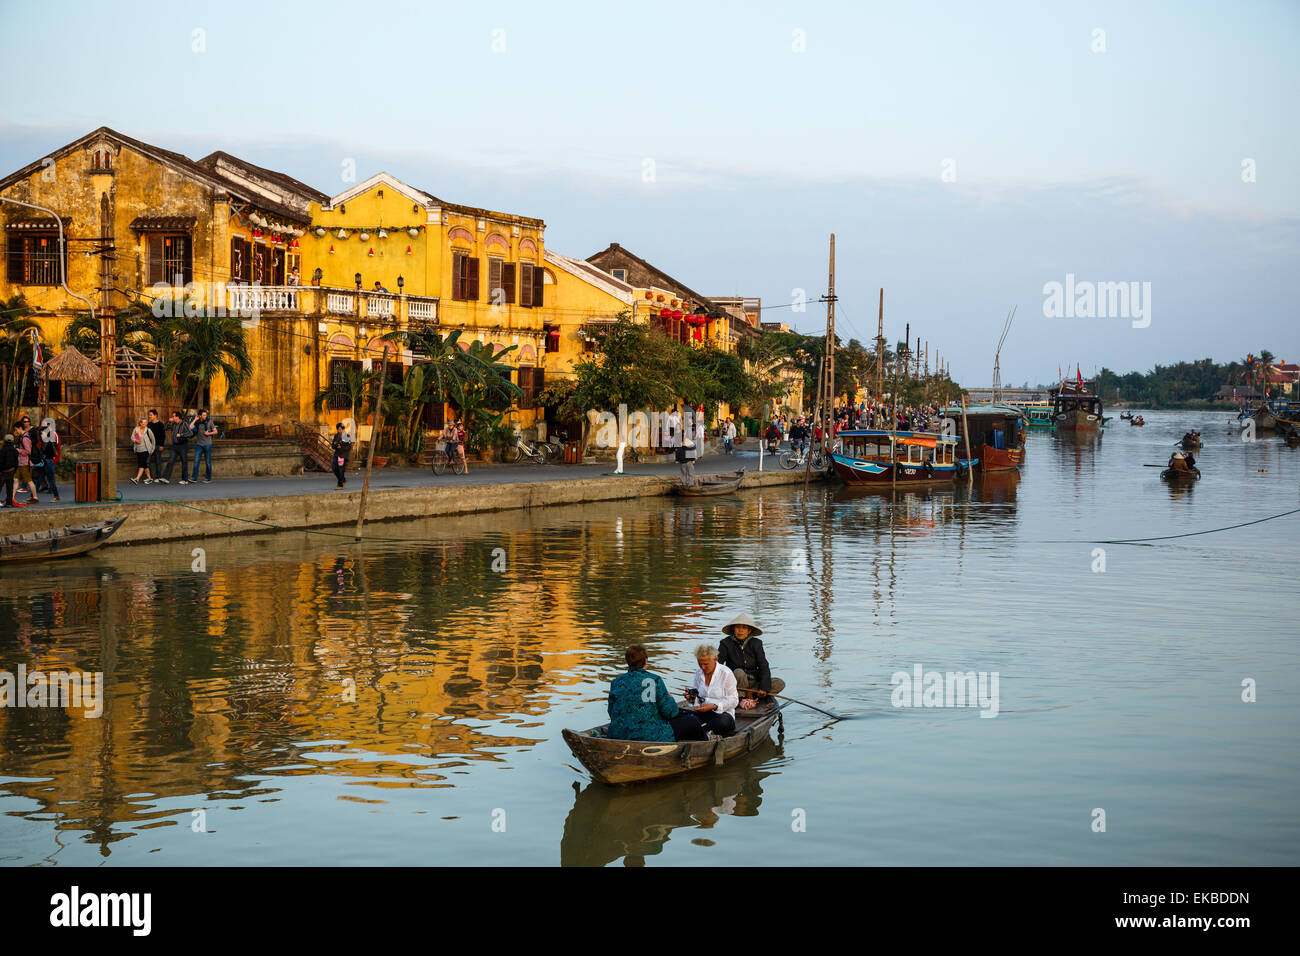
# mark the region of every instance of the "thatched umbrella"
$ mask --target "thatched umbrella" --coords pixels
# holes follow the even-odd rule
[[[69,346],[49,360],[44,367],[44,374],[46,381],[60,381],[84,384],[97,384],[100,380],[100,371],[98,366],[73,346]]]

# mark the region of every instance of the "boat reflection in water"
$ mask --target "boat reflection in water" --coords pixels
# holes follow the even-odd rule
[[[782,744],[769,739],[749,754],[737,761],[664,782],[615,787],[592,781],[582,788],[575,782],[575,801],[566,819],[561,840],[560,861],[562,866],[604,866],[621,858],[626,866],[645,866],[645,858],[662,852],[676,829],[711,830],[726,816],[746,817],[757,816],[762,802],[762,781],[777,772],[770,762],[782,755]],[[712,846],[707,836],[699,834],[691,841]]]

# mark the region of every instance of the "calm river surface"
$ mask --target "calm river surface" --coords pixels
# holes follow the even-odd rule
[[[206,540],[206,572],[192,571],[192,544],[115,548],[60,564],[0,571],[0,669],[103,671],[107,696],[100,719],[57,708],[0,709],[0,861],[9,865],[502,864],[1295,864],[1300,846],[1300,658],[1296,612],[1298,515],[1221,533],[1143,545],[1095,543],[1218,528],[1300,507],[1300,451],[1273,439],[1244,444],[1223,413],[1148,413],[1144,430],[1116,420],[1099,441],[1033,433],[1025,471],[950,490],[883,496],[847,490],[782,488],[686,503],[667,498],[370,527],[372,534],[408,540],[365,543],[298,533]],[[619,789],[594,784],[565,747],[559,730],[604,722],[604,695],[629,643],[644,642],[673,690],[693,665],[692,649],[742,609],[762,624],[769,657],[795,697],[855,718],[835,724],[799,706],[786,710],[783,735],[744,760],[676,781]],[[891,674],[923,670],[997,672],[1000,712],[990,720],[972,708],[892,708]],[[1164,463],[1175,439],[1192,426],[1205,433],[1199,484],[1173,489],[1142,463]],[[1245,680],[1256,681],[1256,702],[1242,702]],[[1094,832],[1095,809],[1105,810],[1105,832]]]

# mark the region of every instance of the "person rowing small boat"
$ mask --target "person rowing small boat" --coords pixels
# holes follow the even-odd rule
[[[739,691],[749,691],[738,705],[743,709],[754,709],[758,699],[782,692],[786,686],[783,680],[772,677],[762,642],[756,638],[764,632],[748,615],[741,613],[721,629],[727,635],[720,643],[718,650],[719,661],[730,669],[735,676]]]
[[[1184,435],[1180,443],[1183,449],[1188,450],[1199,449],[1202,445],[1202,440],[1199,431],[1191,430]]]
[[[1195,457],[1189,452],[1174,452],[1170,458],[1167,468],[1161,472],[1161,477],[1167,480],[1174,479],[1199,479],[1201,472],[1195,467]]]

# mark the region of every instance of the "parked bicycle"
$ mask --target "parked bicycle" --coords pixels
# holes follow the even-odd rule
[[[553,453],[548,445],[532,440],[525,440],[521,435],[515,435],[515,445],[503,448],[503,461],[516,464],[526,460],[536,464],[546,464],[554,460]],[[558,453],[562,455],[562,446]]]
[[[808,460],[808,451],[801,448],[796,450],[791,450],[781,453],[779,460],[781,467],[788,470],[804,467]],[[826,469],[826,459],[821,447],[813,447],[811,451],[811,468],[818,471]]]

